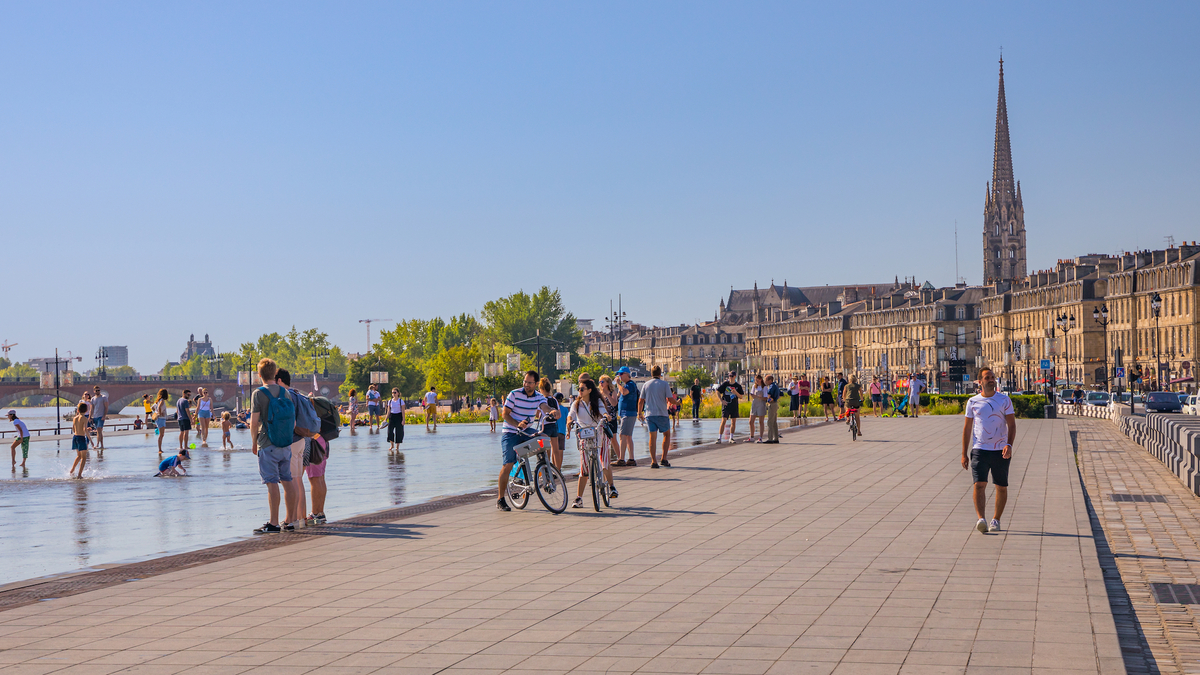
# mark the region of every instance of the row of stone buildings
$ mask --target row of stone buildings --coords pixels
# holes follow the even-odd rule
[[[1200,289],[1200,246],[1193,244],[1117,256],[1091,255],[1059,261],[1054,269],[1038,271],[1018,280],[939,288],[909,280],[870,285],[799,288],[786,285],[730,291],[710,323],[664,327],[640,327],[624,333],[591,332],[585,337],[584,353],[602,352],[673,372],[697,366],[718,374],[731,369],[769,374],[786,379],[801,372],[816,378],[843,373],[895,381],[919,372],[942,391],[966,391],[984,364],[995,369],[1005,385],[1018,390],[1035,389],[1047,379],[1101,389],[1112,383],[1118,354],[1123,368],[1143,371],[1145,387],[1172,385],[1174,389],[1191,390],[1198,329],[1196,305]],[[1052,362],[1049,374],[1040,370],[1044,358]]]

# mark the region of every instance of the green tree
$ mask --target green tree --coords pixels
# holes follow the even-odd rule
[[[294,375],[324,371],[327,362],[329,373],[346,373],[348,369],[348,362],[342,349],[329,341],[327,334],[315,328],[299,331],[294,326],[285,336],[275,332],[262,335],[255,341],[242,344],[239,352],[238,365],[239,370],[249,362],[251,370],[261,358],[271,358],[282,368],[286,368]],[[328,359],[317,358],[318,354],[328,353]]]
[[[0,356],[0,370],[8,369],[12,364],[12,362],[6,358]]]
[[[706,388],[710,386],[714,383],[714,379],[711,373],[706,369],[696,366],[691,366],[683,371],[670,374],[676,377],[676,387],[686,389],[690,389],[694,381],[698,379],[701,387]]]
[[[0,377],[7,378],[19,378],[40,377],[38,370],[28,365],[18,363],[7,367],[0,371]]]
[[[559,351],[576,352],[582,344],[582,334],[576,324],[575,316],[563,307],[560,291],[543,286],[538,292],[531,295],[523,291],[486,303],[481,313],[487,332],[492,340],[512,345],[529,355],[535,355],[538,351],[536,343],[530,340],[540,333],[542,339],[541,356],[535,369],[548,376],[556,372],[555,353]]]
[[[380,351],[377,346],[376,351],[349,363],[349,368],[345,381],[339,388],[342,397],[347,397],[351,387],[361,393],[367,389],[370,383],[370,372],[374,370],[384,370],[388,372],[388,384],[379,386],[385,399],[389,397],[391,388],[398,388],[404,398],[416,397],[422,390],[425,379],[424,373],[412,363],[410,359],[393,357]]]
[[[426,375],[426,387],[436,387],[439,393],[446,395],[460,396],[472,392],[472,383],[465,382],[465,373],[471,371],[482,371],[482,365],[477,348],[464,345],[457,345],[440,351],[427,362]]]
[[[110,366],[105,368],[106,376],[114,378],[121,377],[137,377],[139,374],[132,366]],[[94,377],[98,376],[98,369],[92,369],[83,374],[88,377]]]

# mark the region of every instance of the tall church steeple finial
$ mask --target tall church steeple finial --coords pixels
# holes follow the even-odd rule
[[[1021,194],[1014,175],[1002,56],[1000,55],[994,143],[993,174],[985,200],[983,243],[984,247],[984,284],[1013,281],[1026,275],[1026,237]]]
[[[999,71],[999,80],[995,130],[995,138],[993,168],[992,189],[997,193],[1015,198],[1015,186],[1009,130],[1004,81],[1003,60],[1001,56]]]

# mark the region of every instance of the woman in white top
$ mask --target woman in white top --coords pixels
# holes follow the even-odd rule
[[[762,443],[765,430],[765,417],[767,413],[768,390],[761,375],[755,375],[754,385],[750,389],[751,405],[750,418],[750,435],[745,441],[750,442],[754,435],[755,422],[757,418],[759,425],[759,435],[756,442]]]
[[[358,402],[356,389],[352,388],[349,392],[348,397],[348,412],[350,428],[351,435],[357,434],[355,431]]]
[[[490,433],[496,433],[496,425],[499,415],[497,402],[495,398],[489,398],[489,417]]]
[[[582,428],[594,429],[598,460],[609,484],[613,486],[610,495],[611,499],[618,497],[618,492],[613,482],[607,436],[602,428],[605,422],[608,409],[594,382],[590,380],[580,380],[579,385],[580,392],[571,407],[568,416],[566,436],[570,437],[572,421]],[[582,496],[588,480],[586,456],[583,447],[583,439],[576,439],[580,452],[580,470],[576,497],[573,508],[583,508]]]
[[[388,401],[388,418],[387,422],[388,428],[389,453],[399,450],[399,445],[403,442],[405,405],[401,397],[398,388],[392,388],[391,397]]]

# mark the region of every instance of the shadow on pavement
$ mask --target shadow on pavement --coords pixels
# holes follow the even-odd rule
[[[310,535],[381,539],[418,539],[422,534],[419,529],[437,527],[433,525],[401,524],[390,523],[376,524],[356,524],[352,522],[340,523],[338,527],[305,528],[303,532]]]
[[[679,466],[677,467],[673,467],[674,470],[684,470],[707,471],[734,472],[757,472],[744,469],[734,469],[714,467],[684,466]]]
[[[658,518],[668,517],[672,515],[716,515],[716,512],[681,510],[657,509],[646,507],[623,507],[616,511],[608,512],[617,515],[628,515],[641,517]]]

